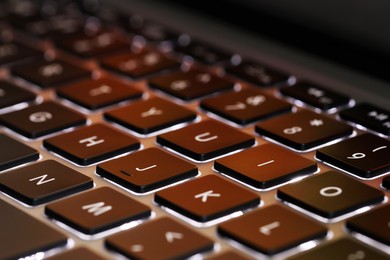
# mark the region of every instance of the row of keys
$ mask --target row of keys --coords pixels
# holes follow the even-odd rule
[[[159,134],[156,139],[157,143],[173,150],[196,161],[206,161],[225,154],[254,145],[255,141],[254,137],[214,120],[207,120],[166,133]],[[299,111],[291,114],[287,114],[258,123],[255,129],[257,133],[297,150],[305,150],[322,145],[339,138],[351,135],[352,127],[330,118],[308,111]],[[80,165],[88,165],[121,153],[139,148],[139,141],[106,126],[100,125],[92,125],[64,134],[44,140],[44,147]],[[317,155],[318,159],[364,178],[374,177],[389,171],[389,164],[387,154],[390,146],[388,140],[367,133],[318,150]],[[196,117],[196,113],[159,98],[153,98],[148,100],[134,103],[126,107],[115,109],[104,114],[106,118],[141,134],[148,134],[180,123],[193,121]],[[0,116],[0,122],[9,128],[29,138],[36,138],[68,128],[81,125],[86,123],[85,117],[67,108],[52,102],[46,102],[41,104],[5,114]]]
[[[274,204],[256,209],[244,215],[227,221],[217,225],[217,232],[224,237],[234,240],[263,254],[272,255],[312,240],[325,238],[328,232],[325,226],[295,211],[281,205]],[[106,187],[96,189],[49,204],[45,207],[45,215],[83,233],[91,235],[134,221],[145,220],[150,217],[151,211],[148,207],[115,190]],[[105,241],[106,247],[128,257],[164,255],[171,256],[190,256],[194,254],[212,250],[214,242],[174,221],[167,218],[161,218],[156,220],[148,221],[128,230],[108,237]],[[155,197],[156,202],[196,219],[195,215],[200,213],[213,219],[229,213],[258,205],[260,198],[255,194],[217,176],[209,175],[157,193]],[[30,243],[15,243],[17,237],[9,235],[24,227],[8,226],[2,225],[1,242],[9,241],[11,250],[0,253],[10,257],[19,257],[33,253],[37,250],[44,250],[66,244],[66,239],[62,234],[24,214],[4,202],[0,202],[4,218],[19,216],[30,229],[39,230],[39,236],[34,232],[25,233],[25,239]],[[346,226],[350,232],[359,232],[389,246],[387,218],[390,207],[386,205],[377,207],[363,214],[353,217],[347,221]],[[331,178],[338,186],[333,186],[322,193],[322,199],[325,206],[338,204],[327,201],[337,200],[342,196],[351,202],[362,206],[370,202],[362,200],[362,194],[357,198],[347,195],[342,195],[336,189],[341,186],[349,192],[357,188],[355,182],[348,191],[346,185],[349,183],[341,178],[351,179],[339,173],[329,172],[321,175]],[[325,181],[321,186],[314,184],[314,189],[324,190],[329,183]],[[372,195],[378,190],[371,188],[364,191]],[[179,189],[184,197],[173,195]],[[308,182],[305,188],[311,187],[314,183]],[[41,235],[43,231],[50,235],[46,237]],[[193,190],[181,185],[192,186]],[[295,184],[285,186],[291,189]],[[374,250],[379,256],[383,254]],[[141,240],[138,234],[143,234]],[[303,254],[312,254],[310,251]],[[12,221],[6,225],[17,222]],[[240,191],[235,193],[230,191]]]

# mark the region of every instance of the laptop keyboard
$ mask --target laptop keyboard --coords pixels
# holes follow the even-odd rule
[[[0,259],[127,259],[319,259],[389,259],[390,245],[389,213],[390,167],[390,112],[374,104],[355,102],[353,97],[336,92],[320,84],[295,80],[294,76],[219,47],[191,37],[190,32],[179,32],[136,14],[127,14],[108,6],[91,10],[75,1],[0,1],[0,192]]]

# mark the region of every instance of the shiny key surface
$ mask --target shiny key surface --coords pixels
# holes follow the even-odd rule
[[[1,109],[14,105],[24,102],[30,102],[35,100],[36,96],[33,92],[27,90],[5,81],[0,81],[0,109]]]
[[[297,183],[289,184],[278,189],[277,196],[282,200],[294,204],[311,212],[326,218],[334,218],[353,211],[363,207],[373,205],[382,202],[385,198],[383,192],[358,181],[342,173],[334,171],[330,171],[309,177]]]
[[[13,170],[0,175],[0,190],[5,193],[29,205],[35,206],[69,195],[88,189],[93,187],[93,180],[89,177],[82,174],[53,160],[49,160]]]
[[[219,159],[214,162],[214,169],[225,174],[244,182],[256,188],[265,189],[281,183],[286,182],[296,177],[316,172],[317,168],[316,163],[306,158],[300,156],[286,149],[273,144],[266,144],[254,147],[232,155]]]
[[[122,254],[129,258],[136,259],[185,259],[199,253],[207,252],[213,249],[214,243],[212,240],[205,236],[200,234],[184,225],[172,219],[164,217],[146,223],[131,229],[109,237],[105,242],[106,247]]]
[[[389,259],[387,255],[365,244],[351,238],[345,237],[307,251],[296,256],[290,257],[286,259],[293,260],[310,260],[315,259],[319,260],[338,259],[371,259],[384,260]]]
[[[105,118],[132,130],[140,134],[149,134],[181,123],[193,121],[197,117],[196,113],[186,108],[161,98],[155,97],[149,99],[136,102],[123,107],[114,109],[103,114]]]
[[[48,204],[45,208],[45,214],[49,217],[57,220],[85,234],[92,235],[121,225],[133,221],[149,217],[151,213],[150,208],[135,200],[109,187],[101,187],[87,192]]]
[[[11,70],[13,74],[24,79],[33,83],[43,88],[46,88],[59,85],[72,80],[83,77],[89,76],[91,73],[87,70],[81,67],[78,67],[65,61],[61,60],[45,61],[47,60],[40,60],[14,66]]]
[[[258,86],[264,87],[268,87],[279,84],[286,83],[289,78],[290,77],[286,74],[264,65],[256,62],[244,60],[237,65],[232,65],[226,68],[227,72],[250,82]]]
[[[71,109],[52,101],[48,101],[40,104],[30,106],[21,110],[10,112],[6,114],[0,115],[0,124],[1,124],[28,138],[36,138],[69,128],[85,124],[86,122],[86,117]]]
[[[86,79],[75,82],[57,89],[57,93],[60,97],[65,98],[88,109],[94,110],[111,105],[141,97],[143,93],[142,91],[137,89],[131,84],[118,79],[117,77],[107,76],[95,80],[93,79]]]
[[[231,127],[214,120],[207,120],[199,123],[187,126],[181,129],[158,135],[156,141],[161,145],[172,149],[195,160],[203,161],[240,149],[249,147],[253,145],[255,141],[253,137],[237,130]]]
[[[154,77],[149,80],[149,85],[153,88],[158,89],[169,94],[181,99],[188,101],[221,91],[233,89],[234,83],[222,77],[198,70],[190,70],[185,72],[181,71],[175,72],[164,75]]]
[[[360,215],[355,216],[347,220],[346,226],[349,230],[357,232],[362,234],[387,245],[390,245],[390,228],[389,224],[390,220],[390,205],[388,204],[386,205],[382,205]]]
[[[280,89],[280,93],[286,96],[293,98],[311,106],[325,111],[347,105],[350,101],[350,98],[346,96],[321,86],[316,85],[308,82],[299,82],[294,85],[290,87]]]
[[[222,94],[216,97],[212,97],[201,101],[200,107],[215,114],[241,125],[245,125],[260,120],[275,116],[282,113],[291,111],[292,106],[288,103],[273,97],[255,89],[246,89],[239,92],[231,92]]]
[[[339,115],[342,119],[347,120],[356,124],[362,125],[362,126],[382,134],[388,136],[390,135],[390,112],[384,109],[372,104],[366,103],[360,103],[353,107],[340,112]]]
[[[205,222],[222,217],[237,211],[244,210],[257,206],[260,202],[260,197],[255,193],[227,180],[215,175],[208,175],[184,183],[180,185],[165,189],[156,193],[154,198],[155,202],[159,204],[175,211],[198,222]]]
[[[36,50],[22,44],[14,42],[2,42],[0,38],[0,64],[6,64],[12,62],[21,60],[32,57],[37,56],[42,54],[40,51]]]
[[[74,131],[49,138],[44,140],[43,144],[45,148],[58,154],[80,165],[87,165],[95,163],[102,160],[110,158],[123,153],[138,149],[140,145],[139,141],[131,136],[125,133],[103,124],[96,124],[78,129]]]
[[[136,192],[143,193],[195,176],[198,174],[198,170],[196,166],[166,152],[156,148],[150,148],[116,159],[97,165],[96,169],[96,173],[120,185],[130,189]]]
[[[333,145],[319,149],[316,153],[316,157],[320,160],[349,172],[363,178],[370,178],[390,171],[390,142],[385,139],[369,133],[366,133],[361,135],[345,140]]]
[[[258,209],[238,218],[232,219],[219,225],[218,228],[218,233],[223,236],[234,240],[250,248],[260,252],[266,255],[272,255],[287,249],[292,248],[300,244],[308,241],[322,238],[326,236],[327,230],[324,226],[313,220],[280,205],[272,205],[267,207]]]
[[[67,237],[63,234],[55,229],[18,209],[2,200],[0,200],[0,210],[1,214],[0,229],[1,229],[0,236],[0,259],[16,259],[29,256],[35,253],[48,250],[59,247],[65,246],[67,243]]]
[[[34,161],[39,159],[39,152],[35,149],[21,142],[2,133],[0,133],[0,147],[3,147],[3,149],[0,149],[0,171],[29,162]]]
[[[306,110],[302,110],[297,112],[283,115],[261,122],[256,125],[256,132],[263,136],[265,136],[290,147],[294,149],[304,151],[337,139],[343,137],[345,137],[352,134],[353,128],[346,124],[329,117]]]

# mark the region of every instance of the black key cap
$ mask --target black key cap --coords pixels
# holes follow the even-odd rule
[[[70,84],[57,89],[57,95],[58,95],[86,108],[93,110],[96,109],[115,104],[132,99],[142,97],[142,91],[135,88],[121,80],[115,77],[107,76],[95,80],[93,79],[87,79]]]
[[[84,58],[89,58],[94,57],[99,55],[103,55],[108,53],[126,49],[130,49],[130,43],[125,41],[125,39],[119,35],[119,34],[109,30],[103,30],[91,35],[86,35],[85,33],[81,33],[64,38],[58,41],[57,44],[60,47],[74,54]]]
[[[0,249],[0,259],[17,259],[29,256],[36,253],[49,250],[58,247],[67,245],[67,238],[63,234],[32,217],[18,209],[1,200],[0,201],[0,210],[1,214],[0,229]]]
[[[72,249],[68,251],[49,257],[47,260],[70,260],[68,259],[77,260],[83,260],[90,259],[99,260],[103,260],[107,259],[103,257],[88,249],[83,247],[79,247],[79,248]]]
[[[291,111],[292,106],[287,102],[277,99],[258,90],[252,89],[246,89],[239,92],[232,92],[221,94],[216,97],[212,97],[201,101],[200,106],[203,108],[229,120],[241,125],[244,125],[282,113]]]
[[[36,61],[21,65],[15,66],[11,69],[13,74],[33,83],[43,88],[45,88],[65,83],[67,81],[73,80],[81,77],[90,75],[91,73],[87,70],[80,67],[77,67],[71,64],[61,60],[47,61],[42,60],[40,61]]]
[[[323,115],[318,114],[307,110],[302,110],[295,113],[282,115],[262,122],[256,125],[256,132],[275,140],[294,149],[304,151],[326,143],[339,138],[351,135],[353,131],[352,127],[344,123]]]
[[[257,206],[260,202],[260,197],[255,193],[243,187],[216,175],[207,175],[158,192],[155,195],[154,202],[171,209],[187,217],[199,222],[207,222],[230,214],[239,211],[245,210]]]
[[[288,150],[274,144],[270,143],[248,149],[238,153],[219,159],[214,162],[214,169],[246,183],[256,188],[265,189],[290,180],[296,177],[315,172],[317,169],[316,163],[308,159],[298,155]]]
[[[165,70],[175,67],[179,66],[179,63],[175,60],[166,55],[159,51],[155,50],[150,50],[144,49],[139,52],[133,52],[129,51],[111,55],[105,57],[100,61],[102,66],[110,70],[123,74],[132,78],[139,78],[143,77]]]
[[[115,109],[104,114],[104,117],[136,132],[142,134],[148,134],[182,123],[192,121],[197,117],[196,113],[184,107],[160,98],[155,97],[150,99],[133,103],[127,106]]]
[[[10,106],[18,104],[23,102],[27,102],[34,101],[36,97],[37,96],[33,93],[27,90],[5,81],[0,81],[0,109]]]
[[[43,145],[45,148],[58,154],[80,165],[87,165],[119,155],[123,153],[138,149],[140,145],[139,141],[129,135],[103,124],[95,124],[90,126],[78,129],[74,131],[60,135],[44,140]]]
[[[323,173],[309,177],[297,183],[289,184],[278,189],[277,194],[278,198],[296,205],[321,216],[327,218],[334,218],[353,211],[365,206],[367,206],[384,201],[384,195],[382,191],[373,188],[339,172],[333,171]]]
[[[219,234],[230,238],[248,247],[267,255],[272,255],[282,251],[299,245],[302,243],[321,238],[326,236],[327,232],[326,228],[313,220],[303,216],[289,209],[279,205],[273,205],[256,210],[237,218],[235,218],[219,225],[217,230]]]
[[[192,40],[186,35],[180,36],[177,46],[175,44],[174,50],[185,54],[192,57],[198,61],[210,65],[217,63],[217,62],[228,61],[232,55],[224,51],[220,48],[210,45],[210,44]]]
[[[367,245],[347,237],[339,239],[315,248],[304,252],[298,255],[287,258],[289,260],[311,260],[315,259],[318,260],[341,259],[355,260],[362,259],[366,259],[385,260],[389,259],[387,255]]]
[[[157,136],[157,143],[172,149],[195,160],[204,161],[234,151],[252,146],[255,142],[255,138],[238,130],[214,120],[207,120],[199,123],[187,126],[181,129],[162,134]]]
[[[0,116],[0,123],[16,132],[29,138],[36,138],[68,128],[84,124],[86,123],[86,118],[80,114],[70,109],[51,101],[48,101],[41,104],[31,106],[21,110],[11,112]]]
[[[42,54],[40,51],[31,48],[26,46],[19,43],[11,42],[7,43],[3,42],[0,42],[0,65],[21,60]]]
[[[0,149],[0,171],[22,164],[33,161],[39,159],[39,155],[38,151],[12,138],[0,133],[0,147],[3,147],[3,149]]]
[[[383,178],[382,182],[382,186],[387,189],[390,190],[390,175],[387,175],[387,176]]]
[[[102,176],[136,192],[141,193],[147,192],[188,178],[196,176],[198,174],[198,170],[196,166],[186,161],[161,150],[156,148],[150,148],[100,164],[96,167],[96,173]]]
[[[390,141],[372,134],[366,133],[340,142],[330,146],[319,149],[316,153],[316,158],[327,163],[364,178],[370,178],[388,172],[390,169]]]
[[[324,87],[315,85],[311,83],[303,82],[299,82],[293,86],[285,88],[280,89],[280,92],[284,95],[298,100],[309,105],[320,109],[325,111],[342,106],[348,105],[350,98],[339,93],[333,91]]]
[[[55,161],[49,160],[35,164],[8,172],[0,175],[0,190],[17,199],[29,205],[35,206],[41,204],[93,187],[93,183],[92,179],[65,166]]]
[[[234,83],[223,78],[209,73],[196,70],[189,70],[191,71],[184,72],[180,71],[164,75],[158,76],[153,78],[149,81],[149,85],[153,88],[155,88],[174,96],[187,101],[202,97],[207,95],[226,90],[233,89]]]
[[[169,218],[164,217],[144,224],[112,236],[106,239],[105,243],[106,247],[122,254],[131,259],[188,259],[193,255],[202,253],[213,249],[214,243],[211,239],[192,230],[184,225]]]
[[[365,103],[361,103],[352,108],[344,110],[339,113],[339,116],[343,119],[347,120],[360,125],[369,129],[385,135],[390,137],[390,112],[382,108],[377,107],[377,106]]]
[[[238,65],[234,66],[234,65],[226,68],[227,72],[262,87],[268,87],[278,85],[283,83],[287,83],[289,77],[288,75],[258,63],[249,61],[244,61]]]
[[[49,217],[57,220],[81,232],[89,235],[93,235],[103,231],[117,227],[125,223],[149,217],[152,214],[150,208],[131,198],[109,187],[101,187],[49,204],[45,208],[45,214]]]
[[[378,241],[385,244],[390,246],[390,234],[389,230],[390,214],[390,204],[386,204],[386,205],[378,207],[369,211],[359,215],[352,218],[347,221],[346,225],[349,229],[360,233]]]

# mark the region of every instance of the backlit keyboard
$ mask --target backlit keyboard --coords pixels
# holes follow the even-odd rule
[[[109,6],[91,10],[76,1],[11,1],[0,1],[0,215],[0,259],[53,259],[269,259],[390,259],[390,205],[388,201],[390,186],[390,112],[374,104],[355,102],[353,97],[334,91],[319,83],[303,81],[286,72],[201,40],[192,38],[190,32],[181,32],[135,14],[129,14]]]

